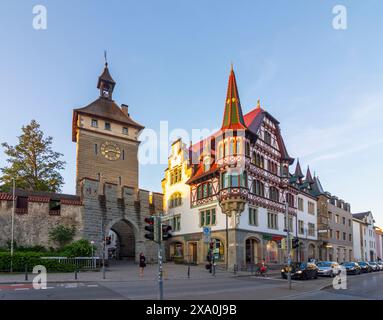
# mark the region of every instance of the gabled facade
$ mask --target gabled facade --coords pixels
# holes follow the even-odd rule
[[[375,230],[374,224],[375,222],[371,212],[369,211],[367,212],[357,213],[353,214],[353,230],[355,235],[357,235],[357,238],[354,242],[354,249],[355,259],[358,261],[375,261],[377,258]]]
[[[245,267],[264,259],[269,263],[283,263],[286,259],[286,234],[285,215],[286,211],[285,200],[287,195],[290,229],[293,237],[296,227],[296,219],[299,194],[305,200],[310,199],[314,204],[314,216],[316,212],[316,201],[312,195],[290,184],[289,166],[295,161],[289,155],[284,143],[278,121],[258,104],[252,111],[243,116],[234,70],[230,70],[222,126],[220,130],[207,138],[192,145],[188,149],[181,139],[173,144],[163,183],[165,211],[169,219],[178,215],[180,228],[176,227],[172,241],[168,245],[168,257],[199,263],[205,263],[209,244],[204,242],[203,227],[210,227],[211,237],[218,261],[226,264],[228,268]],[[181,200],[175,208],[172,199],[181,196]],[[316,240],[316,232],[308,234],[307,239]],[[172,172],[178,177],[177,170],[181,170],[181,178],[172,179]],[[316,225],[316,216],[312,219]]]

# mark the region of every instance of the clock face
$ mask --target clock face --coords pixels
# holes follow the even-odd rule
[[[121,154],[121,151],[117,144],[110,142],[106,142],[101,145],[101,153],[106,159],[114,161],[119,159]]]

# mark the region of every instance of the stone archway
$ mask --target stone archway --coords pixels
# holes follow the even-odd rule
[[[135,261],[136,253],[137,255],[136,248],[136,231],[135,226],[125,219],[124,219],[113,222],[109,229],[113,231],[117,236],[115,247],[116,253],[115,255],[117,260],[124,260]]]

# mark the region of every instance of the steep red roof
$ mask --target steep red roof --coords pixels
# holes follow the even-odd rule
[[[227,94],[225,104],[225,108],[223,121],[222,125],[221,130],[230,129],[235,130],[242,129],[246,129],[246,127],[242,112],[238,91],[236,82],[235,73],[232,67],[229,77],[228,83]]]

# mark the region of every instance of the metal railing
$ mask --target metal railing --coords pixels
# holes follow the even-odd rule
[[[69,264],[74,265],[78,268],[76,269],[87,270],[93,270],[98,269],[101,265],[102,259],[99,257],[75,257],[71,258],[65,257],[41,257],[42,260],[54,260],[61,264]]]

